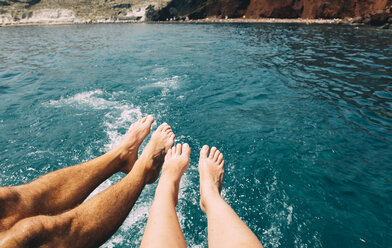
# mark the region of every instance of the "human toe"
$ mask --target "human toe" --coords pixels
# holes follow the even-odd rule
[[[138,120],[139,123],[144,123],[146,121],[147,117],[144,117]]]
[[[176,155],[181,155],[182,148],[181,144],[177,144],[176,149]]]
[[[200,151],[200,158],[207,158],[208,153],[209,149],[210,148],[206,145],[204,145]]]
[[[169,126],[167,123],[162,123],[157,129],[157,131],[163,131],[164,129],[165,128]]]
[[[212,147],[210,152],[209,157],[211,159],[213,159],[216,151],[217,151],[217,148],[216,147]]]
[[[171,158],[173,153],[173,149],[171,148],[170,148],[167,153],[165,157],[165,159]]]
[[[170,127],[164,131],[166,134],[169,134],[173,132],[171,128]]]
[[[152,124],[154,122],[154,118],[153,115],[147,115],[149,116],[145,117],[144,123]]]
[[[191,152],[191,150],[188,144],[186,143],[184,143],[182,147],[182,154],[184,154],[189,157]]]
[[[221,154],[219,150],[216,150],[215,155],[214,153],[213,161],[217,162],[218,160],[218,158],[220,155]]]
[[[161,130],[164,132],[171,132],[171,128],[167,123],[164,128]]]
[[[223,160],[223,155],[221,152],[218,157],[217,162],[219,164],[221,164]]]

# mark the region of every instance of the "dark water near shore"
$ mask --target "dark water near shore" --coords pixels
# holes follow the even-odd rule
[[[224,154],[227,162],[223,193],[224,197],[261,240],[265,247],[392,247],[392,32],[372,29],[322,25],[272,24],[184,25],[132,24],[126,25],[92,25],[21,27],[0,27],[0,186],[26,183],[45,173],[96,157],[114,146],[131,123],[143,116],[153,113],[158,123],[167,122],[172,126],[179,142],[188,142],[192,149],[191,164],[182,181],[178,214],[189,247],[207,247],[206,219],[199,208],[197,154],[203,144],[216,145]],[[146,187],[134,208],[120,229],[103,247],[136,247],[140,244],[156,184]],[[116,175],[99,187],[99,191],[119,180],[122,176]]]

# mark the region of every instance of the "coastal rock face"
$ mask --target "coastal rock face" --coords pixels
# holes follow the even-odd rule
[[[152,20],[167,20],[173,18],[177,19],[187,17],[191,19],[198,19],[210,17],[226,17],[235,18],[242,17],[245,12],[250,4],[250,0],[218,0],[214,1],[204,0],[171,0],[167,6],[157,11],[155,17],[157,18],[152,18]]]
[[[373,25],[381,25],[389,20],[392,16],[392,0],[217,0],[213,1],[203,0],[172,0],[165,8],[156,11],[155,20],[177,19],[187,17],[191,19],[195,19],[211,17],[220,18],[237,18],[241,17],[252,18],[293,18],[314,19],[323,18],[327,19],[340,18],[353,18],[357,17],[357,22]]]
[[[126,22],[143,21],[145,17],[145,9],[151,4],[159,8],[166,6],[169,0],[150,0],[146,1],[142,0],[61,0],[0,0],[0,25],[29,24],[67,23],[80,23],[103,22]]]
[[[10,13],[6,14],[0,15],[0,23],[15,24],[41,23],[74,23],[77,19],[74,12],[68,9],[40,9],[29,12],[23,13],[20,17],[11,15]]]
[[[19,24],[62,23],[119,22],[128,22],[148,20],[157,21],[188,19],[217,18],[292,18],[314,19],[323,18],[327,19],[342,18],[350,18],[342,23],[356,24],[382,25],[386,23],[392,23],[392,0],[61,0],[0,0],[0,25]]]
[[[258,0],[251,0],[246,12],[246,15],[252,18],[266,17],[277,18],[307,18],[311,19],[320,18],[338,18],[357,17],[383,10],[390,6],[392,7],[392,0],[334,0]]]

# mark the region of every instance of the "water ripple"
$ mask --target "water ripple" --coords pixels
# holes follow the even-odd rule
[[[217,146],[225,155],[226,169],[223,196],[262,241],[265,247],[388,247],[391,243],[392,179],[392,33],[387,30],[326,25],[274,24],[198,24],[192,25],[130,24],[126,25],[80,25],[21,27],[1,27],[0,35],[0,185],[14,185],[28,182],[45,173],[96,157],[114,147],[132,122],[148,114],[154,114],[157,124],[165,121],[172,125],[178,142],[188,142],[192,148],[191,163],[181,183],[178,212],[187,243],[191,247],[207,247],[207,221],[198,206],[198,150],[205,144]],[[156,185],[146,187],[132,211],[120,229],[103,247],[135,247],[140,244]],[[103,183],[90,197],[120,180],[123,176],[115,175]]]

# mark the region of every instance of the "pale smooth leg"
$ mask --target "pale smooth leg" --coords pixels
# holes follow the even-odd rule
[[[220,191],[222,186],[224,171],[224,161],[223,154],[213,146],[209,152],[209,146],[203,146],[200,152],[199,166],[200,180],[200,204],[201,208],[207,217],[208,227],[208,243],[210,248],[251,247],[262,247],[261,243],[255,235],[243,221],[239,217],[234,211],[223,199],[220,194]]]
[[[97,247],[104,243],[119,227],[130,212],[145,185],[155,181],[162,165],[163,159],[169,149],[173,144],[174,140],[174,136],[169,125],[163,123],[153,134],[149,142],[145,148],[141,156],[136,162],[129,174],[119,182],[73,209],[57,216],[48,216],[42,215],[24,219],[15,224],[12,228],[0,234],[0,246],[5,248],[16,247]]]
[[[155,197],[151,208],[150,213],[141,245],[144,248],[169,247],[173,248],[178,247],[186,247],[185,241],[178,219],[176,211],[176,206],[178,201],[179,185],[182,176],[189,165],[189,159],[191,151],[189,145],[185,143],[184,145],[177,144],[177,146],[169,150],[165,158],[161,176],[155,193]]]

